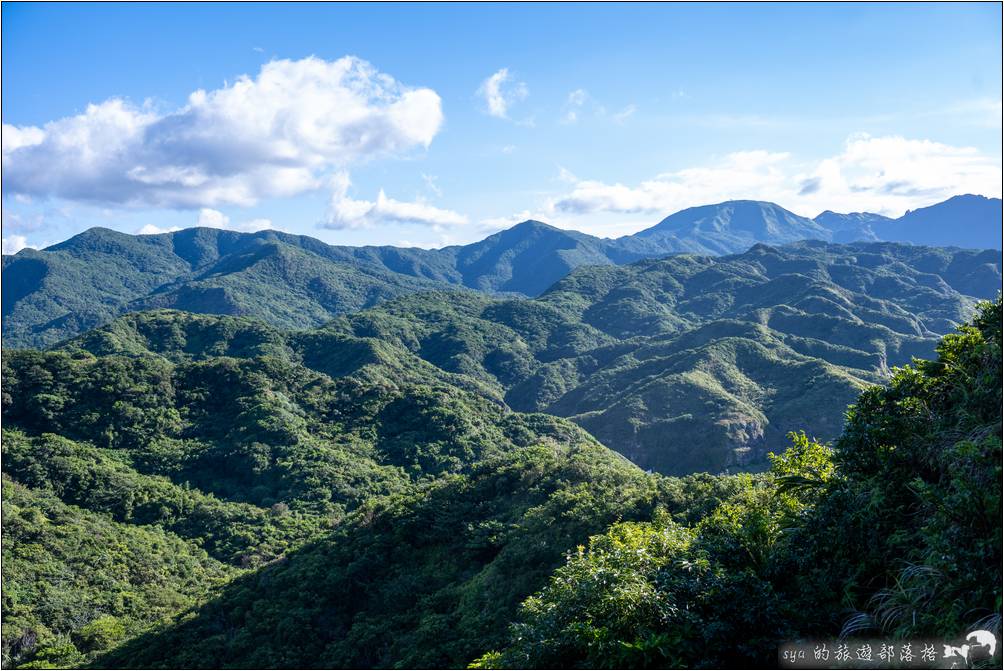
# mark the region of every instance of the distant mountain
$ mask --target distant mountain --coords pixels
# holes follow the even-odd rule
[[[45,346],[102,324],[127,311],[165,306],[197,312],[231,315],[256,315],[277,325],[300,328],[322,323],[336,314],[368,307],[396,295],[446,286],[435,281],[394,272],[373,263],[363,262],[311,238],[268,232],[246,234],[215,229],[195,228],[163,235],[135,236],[96,227],[45,250],[26,249],[13,256],[3,256],[3,343],[15,346]]]
[[[1001,199],[968,194],[956,196],[937,204],[908,212],[896,219],[877,214],[864,212],[845,214],[826,211],[816,217],[814,221],[832,232],[833,241],[842,242],[885,240],[932,246],[945,246],[975,249],[1002,249],[1002,225],[1004,221]]]
[[[758,243],[777,245],[804,239],[830,240],[832,236],[829,230],[810,219],[799,216],[773,203],[757,201],[739,200],[687,209],[667,217],[658,224],[633,235],[622,243],[628,248],[640,241],[660,247],[664,253],[668,251],[718,255],[742,252]]]
[[[858,212],[846,214],[842,214],[827,210],[814,218],[815,222],[830,231],[834,242],[876,241],[880,239],[875,232],[875,226],[881,226],[894,220],[878,214],[863,212]]]
[[[310,328],[340,314],[368,307],[395,296],[451,286],[536,296],[578,267],[618,265],[678,253],[717,255],[741,253],[756,244],[780,245],[804,239],[843,241],[887,239],[965,247],[1001,248],[1001,200],[962,195],[935,206],[914,211],[895,221],[870,213],[839,214],[825,211],[814,220],[801,217],[771,202],[733,201],[684,210],[639,233],[612,241],[530,220],[475,243],[432,250],[383,246],[350,247],[329,245],[314,238],[271,231],[245,233],[198,227],[167,234],[135,236],[97,227],[44,250],[27,249],[3,259],[3,342],[9,346],[45,347],[136,309],[174,308],[203,313],[257,316],[285,328]]]
[[[464,246],[443,249],[442,253],[453,253],[456,267],[465,286],[484,291],[499,291],[514,292],[532,296],[539,294],[577,267],[584,265],[608,265],[613,263],[609,255],[607,241],[575,231],[563,230],[531,219],[478,242]]]
[[[932,206],[910,211],[886,225],[876,227],[876,232],[882,239],[909,242],[916,244],[982,249],[983,248],[1002,249],[1002,225],[1004,218],[1001,199],[974,195],[959,195]]]

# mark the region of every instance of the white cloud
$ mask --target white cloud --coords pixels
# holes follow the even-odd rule
[[[332,195],[326,219],[320,223],[321,228],[336,229],[361,229],[398,224],[413,224],[429,226],[437,230],[446,227],[467,224],[467,217],[454,211],[438,208],[422,201],[412,202],[400,201],[387,197],[382,188],[378,193],[376,201],[358,200],[349,197],[348,192],[351,182],[348,173],[341,172],[334,175],[332,179]]]
[[[204,208],[200,210],[198,220],[196,225],[200,227],[217,228],[227,228],[229,221],[229,217],[223,213],[217,210],[209,208]]]
[[[621,110],[613,114],[612,117],[613,121],[618,124],[623,123],[637,111],[637,106],[633,104],[629,104]]]
[[[588,94],[585,90],[580,88],[573,91],[569,94],[565,106],[565,114],[561,121],[566,124],[573,124],[577,122],[579,110],[581,109],[588,99]]]
[[[896,136],[878,137],[856,135],[849,138],[840,154],[817,161],[799,162],[790,153],[759,151],[736,152],[711,165],[688,168],[660,175],[633,186],[589,180],[578,180],[570,192],[552,201],[551,206],[556,211],[577,214],[598,212],[667,214],[688,207],[734,199],[770,200],[804,215],[813,216],[826,208],[841,211],[870,211],[897,216],[910,209],[931,204],[961,193],[975,193],[997,197],[1001,195],[1001,158],[986,155],[971,147],[956,147],[927,140],[914,140]]]
[[[200,210],[198,220],[196,225],[202,227],[225,229],[243,232],[256,232],[261,230],[272,229],[278,230],[268,218],[257,218],[242,222],[232,224],[229,217],[223,213],[217,210],[209,208],[204,208]]]
[[[141,235],[151,235],[175,232],[183,229],[179,227],[159,227],[153,224],[147,224],[136,230],[136,234]]]
[[[15,234],[7,236],[3,236],[2,241],[2,254],[15,254],[26,247],[28,247],[28,244],[26,236]]]
[[[489,115],[501,118],[508,118],[508,110],[513,104],[526,98],[529,92],[525,83],[514,78],[510,74],[508,68],[502,68],[483,81],[477,92],[485,100]]]
[[[422,173],[421,176],[425,185],[428,190],[438,197],[442,197],[443,193],[437,182],[437,176]]]
[[[5,192],[30,196],[48,196],[118,205],[185,208],[211,207],[224,204],[249,205],[264,197],[293,195],[322,185],[324,173],[378,156],[399,154],[430,145],[443,121],[440,97],[429,88],[408,88],[358,58],[345,57],[331,62],[312,57],[299,60],[276,60],[263,65],[256,77],[241,76],[236,82],[213,91],[193,91],[184,107],[164,114],[117,98],[91,105],[81,114],[52,121],[40,128],[3,125],[3,180]]]
[[[220,211],[209,208],[204,208],[200,210],[196,226],[211,228],[231,230],[241,232],[255,232],[268,229],[278,230],[268,218],[257,218],[238,223],[231,223],[230,218]],[[178,226],[160,227],[153,224],[146,224],[135,232],[142,235],[169,233],[183,230]]]

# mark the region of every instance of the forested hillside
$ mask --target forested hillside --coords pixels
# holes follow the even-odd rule
[[[302,308],[258,278],[258,261],[205,277],[270,306],[265,320],[167,310],[135,311],[45,351],[8,349],[3,356],[4,666],[344,667],[569,666],[698,665],[689,652],[716,639],[741,641],[720,651],[719,665],[766,664],[778,639],[851,630],[939,633],[989,620],[1000,603],[1000,579],[984,561],[999,561],[1000,469],[1000,303],[984,304],[973,326],[943,340],[936,361],[897,371],[890,388],[874,387],[914,356],[933,357],[940,336],[971,317],[978,301],[999,291],[1001,266],[998,253],[880,243],[844,245],[810,242],[722,257],[688,255],[575,270],[535,300],[452,290],[410,293],[307,331],[273,326]],[[267,265],[286,258],[285,275],[294,289],[312,252],[271,239],[219,259],[194,239],[184,258],[218,269],[247,253]],[[786,432],[805,429],[785,456]]]
[[[135,314],[52,352],[7,352],[3,361],[4,543],[4,664],[76,665],[204,597],[215,585],[243,570],[264,569],[231,585],[256,601],[275,570],[275,603],[254,618],[270,632],[295,632],[299,644],[262,645],[263,637],[217,638],[219,658],[200,650],[183,665],[218,665],[243,658],[248,665],[291,665],[306,655],[327,655],[333,665],[380,665],[408,657],[415,664],[461,664],[483,648],[496,645],[521,598],[539,587],[568,547],[620,519],[643,519],[661,506],[694,520],[731,486],[707,475],[678,481],[650,477],[566,421],[548,416],[513,413],[473,381],[443,372],[391,344],[325,332],[285,333],[256,321],[170,312]],[[371,637],[389,627],[399,640],[392,649],[373,646]]]
[[[974,322],[941,341],[937,360],[898,370],[889,387],[871,387],[858,398],[832,450],[800,434],[764,475],[666,477],[644,473],[563,419],[509,411],[466,378],[443,372],[390,343],[324,332],[285,333],[249,320],[161,312],[135,315],[52,352],[18,352],[4,358],[4,542],[14,549],[4,561],[5,664],[30,666],[92,664],[102,667],[457,667],[472,661],[487,667],[770,665],[780,639],[841,633],[956,636],[971,627],[1000,628],[1001,302],[983,304]]]
[[[336,320],[327,328],[400,345],[442,369],[480,380],[516,410],[545,412],[569,418],[644,468],[672,474],[766,466],[766,452],[789,432],[808,425],[821,441],[839,435],[844,409],[866,385],[885,381],[892,367],[932,355],[938,338],[970,315],[977,297],[993,297],[1001,285],[999,254],[884,244],[829,245],[822,243],[801,243],[781,248],[758,246],[743,254],[718,258],[684,255],[614,267],[590,267],[577,270],[536,300],[498,299],[474,295],[417,294]]]
[[[726,668],[775,665],[777,644],[800,637],[834,639],[839,634],[874,638],[959,637],[979,628],[1000,634],[1002,601],[1001,574],[1001,302],[983,304],[975,320],[941,342],[936,361],[919,361],[898,371],[889,386],[868,388],[850,410],[848,426],[831,449],[797,434],[789,451],[772,458],[772,471],[766,479],[743,479],[739,490],[696,525],[682,525],[666,517],[618,524],[575,550],[542,590],[524,602],[506,647],[482,656],[475,665],[485,668],[663,668],[699,666]]]
[[[5,345],[43,347],[103,324],[128,311],[159,307],[167,307],[203,313],[257,316],[277,325],[289,327],[313,327],[340,313],[371,306],[386,298],[437,286],[437,282],[389,271],[372,264],[355,262],[351,256],[311,238],[269,232],[247,234],[198,227],[171,234],[132,236],[105,229],[91,229],[47,250],[23,250],[15,256],[3,256],[3,336]]]

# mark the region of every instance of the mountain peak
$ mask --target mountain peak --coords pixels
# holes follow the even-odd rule
[[[511,227],[499,232],[527,232],[548,230],[557,231],[563,230],[539,220],[529,219],[516,224]]]
[[[954,246],[966,248],[1002,248],[1002,199],[973,194],[962,194],[929,206],[906,212],[903,216],[876,230],[882,239],[910,242],[914,244],[937,246]]]
[[[751,200],[731,200],[713,204],[688,208],[667,217],[655,226],[635,234],[634,238],[648,240],[672,240],[674,248],[667,251],[683,251],[707,254],[727,254],[742,251],[759,242],[774,245],[805,239],[830,240],[829,230],[810,219],[795,214],[772,202]]]

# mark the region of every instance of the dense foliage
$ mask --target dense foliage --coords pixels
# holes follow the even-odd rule
[[[5,478],[3,484],[3,666],[14,664],[39,667],[76,665],[86,656],[96,655],[149,627],[189,607],[235,574],[235,569],[214,560],[196,546],[156,527],[118,524],[105,515],[66,504],[50,491],[32,489]]]
[[[659,668],[686,666],[736,667],[773,665],[777,643],[797,637],[834,637],[838,634],[957,638],[977,628],[1000,632],[1002,606],[1001,489],[1001,301],[983,304],[975,320],[940,342],[937,361],[921,361],[898,370],[889,386],[868,389],[849,412],[848,425],[832,450],[794,433],[792,449],[773,459],[772,472],[761,479],[745,478],[740,490],[697,524],[688,526],[656,516],[651,522],[618,524],[569,555],[544,589],[524,602],[506,648],[480,656],[475,665],[490,668],[644,667]]]
[[[169,234],[134,236],[96,227],[44,250],[25,249],[15,256],[3,256],[3,345],[43,347],[103,324],[130,310],[169,307],[203,313],[258,316],[286,328],[316,326],[334,315],[372,305],[390,297],[436,287],[438,283],[355,260],[350,252],[307,238],[272,232],[246,234],[214,229],[191,229]]]
[[[890,367],[933,355],[938,336],[970,316],[976,296],[992,296],[1001,282],[999,253],[922,248],[889,244],[833,245],[806,243],[778,249],[758,246],[741,255],[721,258],[680,256],[616,267],[593,267],[576,270],[536,300],[501,300],[475,295],[420,294],[404,297],[365,311],[336,319],[329,328],[398,344],[442,369],[481,380],[516,410],[544,412],[569,418],[644,468],[671,474],[765,467],[768,447],[782,443],[787,432],[809,426],[817,438],[830,441],[840,433],[844,409],[868,385],[886,380]]]
[[[161,310],[131,313],[46,351],[5,351],[3,359],[3,666],[294,667],[617,666],[770,665],[780,639],[847,633],[954,635],[971,626],[999,630],[1001,606],[1001,303],[982,303],[974,320],[937,344],[937,359],[899,368],[885,388],[889,368],[935,349],[938,335],[964,319],[1000,279],[1000,261],[991,253],[878,244],[838,246],[809,243],[715,259],[693,256],[577,270],[535,300],[490,297],[470,292],[427,292],[398,298],[312,330],[286,331],[259,320]],[[232,262],[245,237],[151,237],[194,265]],[[833,448],[802,434],[760,474],[664,476],[647,472],[599,443],[583,427],[643,466],[675,474],[758,466],[757,457],[781,445],[780,432],[804,427]],[[247,268],[280,264],[294,287],[307,254],[336,253],[264,235],[254,250],[276,247]],[[268,320],[281,322],[301,310],[265,280],[250,295],[266,298]],[[221,273],[203,280],[226,284],[238,275]]]
[[[497,645],[520,600],[540,586],[565,549],[621,519],[644,519],[660,508],[693,522],[731,491],[732,482],[708,476],[671,480],[649,476],[571,424],[554,417],[513,413],[474,381],[445,372],[390,344],[328,332],[286,333],[250,320],[169,312],[137,313],[50,352],[14,351],[3,357],[3,466],[17,515],[4,529],[4,541],[18,549],[4,565],[5,623],[5,664],[76,664],[213,595],[185,626],[128,649],[127,660],[171,659],[179,666],[242,663],[252,666],[316,664],[321,657],[332,665],[461,665],[487,647]],[[122,537],[128,551],[103,555],[101,538]],[[255,570],[214,595],[208,594],[223,578]],[[169,555],[152,559],[148,572],[136,568],[159,548]],[[79,607],[68,612],[60,605],[76,593]],[[385,649],[370,644],[376,639],[400,642]],[[104,632],[99,645],[87,638],[98,629]],[[115,578],[88,573],[92,564]],[[56,509],[65,523],[48,525]],[[242,608],[252,604],[256,614],[248,620]],[[56,574],[55,588],[41,589]]]

